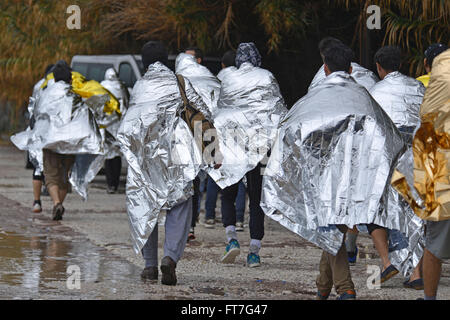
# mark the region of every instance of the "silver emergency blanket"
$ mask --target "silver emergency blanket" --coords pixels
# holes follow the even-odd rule
[[[231,66],[229,67],[224,68],[217,74],[217,78],[221,81],[225,78],[228,73],[238,70],[237,69],[235,66]]]
[[[39,155],[42,160],[42,149],[46,148],[61,154],[85,154],[98,155],[104,153],[104,143],[93,112],[88,105],[94,103],[88,99],[86,103],[77,95],[71,91],[70,85],[61,81],[55,83],[49,84],[45,90],[42,90],[34,106],[34,113],[35,123],[33,128],[12,136],[11,140],[20,150],[27,150],[33,155]],[[78,176],[77,182],[81,179],[86,179],[79,176],[76,170],[71,172],[71,176]],[[79,192],[84,199],[86,194],[82,192],[79,186],[74,185],[75,189]]]
[[[95,154],[99,154],[103,152],[100,133],[99,133],[97,124],[91,110],[84,104],[79,96],[70,91],[70,85],[60,81],[53,84],[43,91],[36,103],[34,114],[36,122],[33,129],[16,134],[11,137],[12,142],[21,150],[33,150],[46,148],[61,154],[78,154],[82,153]]]
[[[30,126],[26,129],[31,131],[31,121],[35,121],[33,116],[34,112],[34,108],[37,100],[39,96],[42,91],[41,87],[45,80],[45,77],[37,82],[33,88],[32,96],[29,99],[29,103],[27,107],[29,117],[30,121]],[[43,172],[43,153],[41,148],[36,150],[29,150],[28,154],[30,162],[32,163],[35,169],[35,174],[38,175]],[[34,127],[34,122],[33,125]]]
[[[175,74],[159,61],[149,66],[145,76],[136,82],[131,95],[129,108],[121,123],[118,133],[118,139],[121,145],[121,150],[128,163],[127,190],[127,208],[134,249],[139,254],[158,220],[161,210],[169,210],[175,205],[190,198],[193,194],[192,187],[192,182],[198,174],[202,160],[200,151],[188,126],[180,116],[183,106]],[[186,92],[192,103],[202,103],[200,98],[195,92],[186,78]],[[206,104],[197,108],[207,109]]]
[[[129,102],[129,96],[128,91],[124,84],[121,82],[113,68],[108,68],[105,73],[105,78],[100,84],[110,92],[116,97],[120,104],[120,110],[122,117],[126,112]],[[106,128],[115,138],[117,135],[117,131],[120,125],[120,121],[117,121],[111,125]]]
[[[370,93],[392,120],[400,131],[404,141],[407,146],[407,150],[400,159],[396,169],[403,174],[408,182],[413,186],[413,163],[412,140],[416,131],[420,125],[420,121],[419,112],[425,91],[425,87],[418,81],[404,75],[399,72],[393,72],[386,75],[384,79],[376,84],[370,89]],[[424,222],[416,215],[409,205],[391,184],[387,191],[388,195],[388,206],[386,207],[387,215],[393,219],[398,219],[394,224],[401,226],[399,230],[390,230],[390,249],[389,257],[392,264],[405,275],[409,275],[415,266],[417,265],[423,254],[424,242]]]
[[[219,80],[210,72],[208,68],[196,62],[195,57],[189,54],[181,53],[177,57],[175,63],[175,73],[179,74],[188,79],[197,93],[199,94],[203,101],[207,106],[210,114],[213,115],[217,107],[217,102],[219,98],[221,85]]]
[[[380,79],[371,71],[365,68],[354,62],[351,63],[352,71],[351,75],[356,82],[363,86],[368,90],[376,84]],[[322,67],[318,70],[309,87],[308,91],[310,90],[322,82],[326,77],[324,69],[324,64]]]
[[[248,62],[244,62],[239,69],[230,69],[222,80],[222,85],[216,112],[213,117],[214,123],[217,133],[221,158],[217,156],[222,166],[217,170],[209,170],[209,174],[222,189],[239,181],[249,171],[255,168],[257,164],[263,160],[271,147],[276,136],[278,124],[281,118],[286,114],[287,110],[277,82],[274,76],[267,70],[254,66]]]
[[[385,191],[389,184],[393,169],[405,149],[405,145],[397,128],[364,87],[356,83],[350,75],[344,72],[334,72],[296,103],[283,119],[264,174],[261,207],[267,215],[295,233],[325,250],[335,255],[342,244],[343,234],[332,225],[346,225],[350,228],[356,225],[373,223],[393,229],[400,229],[398,222],[390,220],[383,209],[387,199]]]

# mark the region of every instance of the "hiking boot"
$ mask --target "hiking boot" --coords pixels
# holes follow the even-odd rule
[[[34,213],[38,213],[42,212],[42,207],[40,202],[35,201],[32,208],[32,212]]]
[[[205,229],[206,228],[210,228],[210,229],[214,228],[215,224],[215,219],[206,219],[204,222]]]
[[[161,283],[165,285],[176,285],[177,281],[175,269],[176,269],[176,264],[169,256],[165,256],[162,260],[161,262],[161,266],[160,266],[162,274]]]
[[[58,203],[53,207],[53,211],[52,216],[54,221],[57,221],[62,220],[62,216],[63,216],[65,210],[61,203]]]
[[[235,227],[236,231],[240,232],[244,231],[244,226],[243,222],[236,222],[236,226]]]
[[[247,257],[247,266],[251,268],[255,267],[259,267],[261,265],[260,260],[260,256],[254,253],[249,253]]]
[[[356,292],[353,290],[347,290],[346,292],[338,296],[337,300],[355,300],[356,298]]]
[[[229,263],[234,263],[235,259],[240,253],[240,247],[239,242],[235,239],[231,239],[229,243],[226,247],[226,249],[225,253],[221,259],[221,262],[224,263],[228,264]]]
[[[144,280],[158,280],[158,268],[156,267],[145,267],[141,274],[141,279]]]

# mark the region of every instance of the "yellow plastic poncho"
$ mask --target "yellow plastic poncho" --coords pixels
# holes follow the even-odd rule
[[[405,198],[419,217],[426,220],[439,221],[450,219],[450,50],[447,50],[434,59],[430,80],[420,109],[421,125],[414,138],[413,144],[414,160],[414,187],[424,204],[418,205],[419,200],[413,196],[404,176],[396,172],[393,177],[392,184]]]
[[[105,88],[98,82],[94,80],[87,81],[85,77],[81,74],[75,71],[72,71],[72,90],[83,98],[88,98],[95,95],[103,95],[108,94],[110,97],[109,101],[105,105],[103,111],[107,114],[111,114],[115,111],[120,117],[121,113],[120,108],[120,104],[116,97]],[[54,78],[53,73],[49,73],[41,87],[42,88],[46,87],[49,80]]]

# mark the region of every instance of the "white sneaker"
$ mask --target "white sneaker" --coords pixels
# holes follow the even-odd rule
[[[40,204],[36,203],[35,203],[32,208],[32,212],[34,213],[38,213],[42,212],[42,208]]]

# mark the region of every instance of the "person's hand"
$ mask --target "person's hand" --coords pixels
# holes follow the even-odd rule
[[[215,168],[216,170],[220,168],[222,165],[223,164],[215,164],[214,166],[214,170]]]

